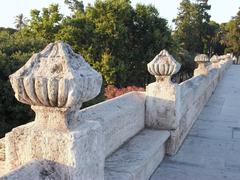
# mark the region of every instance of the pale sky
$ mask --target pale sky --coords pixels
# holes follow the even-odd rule
[[[14,27],[14,17],[22,12],[28,18],[31,9],[40,9],[44,7],[48,7],[49,4],[53,3],[57,3],[60,5],[60,9],[61,13],[65,14],[69,14],[69,11],[64,3],[63,4],[64,0],[7,0],[1,2],[0,11],[0,27]],[[230,20],[232,16],[235,16],[240,6],[240,0],[209,0],[209,4],[213,6],[209,12],[212,17],[211,19],[219,23],[226,22]],[[172,26],[172,19],[176,18],[177,13],[177,9],[181,0],[132,0],[132,4],[135,8],[136,3],[148,4],[152,4],[157,8],[159,12],[161,17],[166,18],[168,21],[170,26]],[[84,4],[93,3],[95,0],[83,0]]]

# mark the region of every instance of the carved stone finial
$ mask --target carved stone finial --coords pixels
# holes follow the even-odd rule
[[[197,69],[194,70],[194,76],[203,75],[207,75],[208,73],[208,71],[207,66],[210,61],[209,60],[208,56],[204,54],[200,54],[196,56],[194,60],[198,65]]]
[[[215,55],[213,55],[210,60],[210,62],[215,63],[219,62],[220,61],[219,56]]]
[[[163,81],[166,79],[170,80],[170,79],[172,75],[177,73],[179,70],[181,66],[166,50],[162,50],[151,62],[147,64],[148,70],[148,72],[156,77],[156,81],[158,82]]]
[[[228,60],[232,58],[230,57],[233,56],[229,53],[224,55],[219,56],[220,60],[223,61],[223,62]]]
[[[205,54],[200,54],[195,57],[194,61],[198,63],[198,62],[202,63],[200,62],[206,63],[204,62],[209,62],[209,59],[207,55]]]
[[[215,55],[213,55],[210,60],[211,64],[212,62],[212,67],[214,68],[218,68],[219,66],[219,64],[217,64],[221,61],[220,60],[219,56]]]
[[[58,40],[57,42],[49,44],[44,50],[39,53],[33,55],[25,65],[16,72],[10,76],[10,81],[14,90],[16,98],[21,102],[35,106],[42,106],[64,108],[76,107],[79,108],[83,102],[87,101],[95,97],[100,91],[102,80],[101,75],[93,69],[90,66],[83,58],[81,55],[74,53],[69,45]]]
[[[57,42],[48,44],[45,49],[39,53],[33,55],[25,65],[16,72],[10,76],[10,81],[15,92],[15,96],[20,102],[31,105],[32,109],[36,112],[35,122],[44,127],[56,129],[65,129],[69,127],[69,123],[75,118],[75,115],[83,103],[93,98],[99,94],[102,82],[102,76],[96,71],[85,61],[81,55],[74,53],[69,45],[58,40]]]
[[[237,57],[235,56],[234,55],[232,59],[235,64],[239,63],[237,61]]]

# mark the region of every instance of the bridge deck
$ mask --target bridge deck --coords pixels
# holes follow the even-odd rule
[[[217,86],[216,90],[203,110],[197,121],[195,123],[177,155],[170,157],[167,156],[152,176],[151,180],[223,180],[240,180],[240,65],[232,65]]]

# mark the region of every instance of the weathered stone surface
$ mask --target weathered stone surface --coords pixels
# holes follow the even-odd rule
[[[178,109],[174,108],[177,106],[178,101],[177,97],[179,92],[177,89],[178,88],[177,84],[169,83],[159,83],[155,82],[150,84],[146,87],[146,95],[147,93],[146,102],[146,127],[157,129],[161,129],[165,130],[176,129],[180,123],[177,121]]]
[[[139,92],[131,92],[124,95],[118,97],[90,107],[85,109],[82,109],[79,113],[79,119],[83,119],[87,121],[90,120],[99,122],[103,128],[103,132],[105,140],[105,156],[107,156],[117,149],[119,147],[127,140],[135,135],[144,128],[145,101],[145,93]]]
[[[32,109],[36,112],[36,117],[34,122],[16,128],[5,135],[5,159],[6,171],[11,171],[25,165],[33,160],[45,160],[53,162],[58,170],[67,175],[67,179],[75,180],[82,179],[103,179],[104,159],[104,142],[101,125],[97,122],[93,121],[85,121],[79,118],[78,113],[82,103],[93,98],[99,93],[101,88],[102,78],[100,74],[90,67],[80,55],[74,53],[68,44],[59,41],[50,44],[41,52],[32,56],[32,58],[20,69],[9,77],[15,93],[16,98],[21,102],[32,105]],[[65,167],[62,169],[58,168]]]
[[[209,63],[209,59],[207,55],[203,54],[200,54],[196,56],[194,60],[198,65],[197,69],[194,70],[194,76],[202,75],[206,75],[205,76],[208,74],[208,70],[207,67]]]
[[[220,64],[219,67],[219,79],[222,79],[225,72],[233,63],[232,59],[226,58],[228,59],[225,58],[223,59],[218,63]]]
[[[5,166],[5,161],[0,161],[0,180],[2,176],[6,173]]]
[[[8,171],[14,170],[30,162],[35,159],[40,160],[47,160],[52,161],[56,164],[60,164],[65,169],[61,169],[62,173],[67,174],[68,179],[103,179],[104,156],[103,145],[104,147],[102,129],[98,122],[88,121],[80,125],[69,132],[67,131],[54,131],[40,128],[33,123],[27,124],[14,129],[9,134],[8,132],[5,138],[6,154],[6,167]],[[59,166],[54,167],[59,170]]]
[[[171,131],[171,135],[169,140],[167,144],[167,154],[173,155],[177,152],[186,136],[191,128],[196,119],[197,119],[203,108],[214,91],[220,79],[220,75],[222,77],[224,73],[230,66],[232,62],[231,60],[223,62],[225,63],[221,65],[219,69],[209,69],[208,76],[197,76],[190,79],[179,84],[179,93],[180,91],[179,102],[180,106],[175,107],[179,110],[179,125],[177,129]]]
[[[237,64],[237,60],[238,61],[236,56],[235,55],[232,59],[235,64]]]
[[[69,168],[57,163],[53,162],[54,161],[40,160],[33,160],[25,165],[1,177],[2,180],[43,180],[50,179],[67,180],[70,178],[69,175],[68,170]]]
[[[27,63],[19,70],[10,76],[10,81],[15,92],[16,98],[21,102],[36,106],[59,107],[66,107],[64,108],[74,107],[79,108],[83,102],[90,100],[100,93],[102,78],[100,74],[91,68],[89,64],[85,62],[81,55],[74,53],[69,45],[58,40],[57,42],[49,44],[44,50],[39,53],[33,55]]]
[[[218,55],[215,55],[211,57],[210,62],[212,63],[212,67],[215,68],[219,68],[220,57],[219,59]]]
[[[5,139],[3,138],[1,139],[0,140],[0,161],[4,161],[5,159]]]
[[[5,138],[1,138],[0,141],[0,178],[1,180],[1,176],[6,172],[5,167]]]
[[[156,77],[157,82],[160,81],[161,81],[167,76],[169,77],[178,72],[181,66],[166,50],[162,50],[151,62],[147,64],[148,72]]]
[[[174,107],[176,107],[178,93],[177,88],[177,84],[171,83],[171,76],[179,71],[181,65],[165,50],[162,50],[148,65],[148,72],[156,77],[156,82],[149,84],[146,88],[146,119],[145,123],[147,127],[151,128],[168,130],[177,128],[178,124],[177,118],[178,110]]]
[[[165,152],[165,142],[169,136],[169,131],[150,130],[146,129],[142,131],[119,149],[106,159],[105,168],[105,180],[144,180],[148,179],[159,164],[162,160],[164,156]]]
[[[177,129],[171,131],[171,137],[168,143],[167,149],[167,153],[172,155],[176,153],[192,126],[195,121],[199,115],[202,109],[208,100],[214,90],[217,83],[217,72],[215,71],[211,71],[207,77],[199,76],[193,78],[184,82],[179,85],[180,91],[180,104],[182,105],[175,108],[179,108],[179,125]],[[209,78],[210,75],[213,75],[213,77]],[[213,81],[210,80],[213,79]]]
[[[166,157],[152,176],[150,180],[158,180],[162,179],[167,180],[211,180],[213,179],[222,180],[226,179],[231,180],[236,180],[240,178],[240,158],[239,154],[240,144],[240,138],[238,138],[237,132],[240,132],[240,116],[239,112],[240,100],[240,66],[232,65],[218,85],[216,90],[202,111],[198,119],[193,126],[189,134],[178,153],[174,156]]]
[[[165,142],[169,136],[169,132],[157,130],[144,130],[138,134],[144,127],[144,123],[151,128],[170,130],[171,137],[167,142],[167,154],[173,154],[177,151],[214,90],[219,80],[232,62],[229,57],[218,64],[219,68],[206,67],[206,57],[196,58],[197,62],[205,64],[200,69],[208,69],[204,76],[197,76],[179,85],[171,83],[171,75],[177,72],[181,66],[166,51],[162,51],[148,66],[150,73],[156,76],[157,82],[150,84],[147,88],[147,98],[145,93],[133,92],[122,96],[79,111],[81,104],[97,95],[100,89],[101,81],[101,76],[90,67],[80,56],[73,53],[68,45],[58,42],[49,46],[42,52],[35,56],[21,69],[10,77],[17,98],[22,102],[32,105],[32,109],[36,112],[36,118],[34,122],[16,128],[6,135],[4,142],[5,150],[3,163],[6,168],[6,172],[13,171],[3,178],[21,179],[28,174],[29,180],[35,172],[37,179],[80,179],[99,180],[104,179],[104,160],[107,156],[105,172],[105,179],[148,179],[153,171],[161,161],[165,153]],[[234,139],[240,137],[239,129],[234,129],[233,134]]]
[[[202,109],[215,89],[218,82],[221,78],[228,67],[231,65],[232,61],[230,60],[225,60],[220,63],[216,56],[211,60],[219,64],[217,69],[211,66],[207,67],[209,60],[206,55],[203,54],[196,56],[195,60],[199,65],[196,76],[180,84],[174,84],[170,81],[165,78],[161,81],[156,82],[151,84],[147,86],[146,91],[146,126],[157,129],[161,129],[170,130],[171,134],[170,138],[167,144],[167,153],[171,155],[175,154],[181,145],[196,119],[197,119]],[[205,76],[198,76],[203,75]]]

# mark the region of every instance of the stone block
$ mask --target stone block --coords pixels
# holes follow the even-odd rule
[[[208,101],[215,89],[219,80],[219,76],[220,74],[218,69],[209,69],[207,77],[202,75],[194,77],[180,84],[179,85],[179,102],[180,106],[176,106],[175,109],[179,109],[179,125],[177,128],[170,131],[171,135],[168,141],[167,146],[167,152],[169,155],[173,155],[177,152],[191,128],[194,123],[197,119],[201,112],[203,108]],[[223,67],[226,68],[226,66]]]
[[[169,83],[160,83],[157,82],[149,84],[146,88],[146,95],[147,93],[146,102],[146,121],[145,123],[147,128],[161,129],[168,130],[177,128],[179,124],[177,117],[178,115],[178,109],[176,108],[178,101],[178,95],[179,91],[177,90],[178,86],[177,84]]]
[[[103,140],[102,129],[99,123],[90,121],[80,125],[74,129],[67,131],[55,131],[38,127],[34,122],[15,128],[11,132],[6,134],[5,140],[6,156],[6,165],[7,171],[11,171],[26,164],[34,159],[41,160],[47,160],[63,166],[69,179],[99,179],[103,179],[104,156],[103,146],[104,148]],[[60,166],[57,166],[56,169]]]
[[[177,73],[181,66],[166,50],[163,50],[147,65],[149,73],[156,77],[156,82],[149,84],[146,88],[146,107],[145,124],[148,128],[169,130],[170,129],[176,129],[179,123],[178,118],[178,109],[174,107],[176,107],[178,103],[178,85],[171,82],[171,76]]]
[[[5,138],[1,138],[0,141],[0,161],[5,161]]]
[[[105,166],[105,180],[144,180],[149,179],[152,174],[162,160],[165,154],[165,142],[169,136],[169,131],[143,129],[138,135],[131,139],[118,150],[106,159]]]
[[[139,92],[131,92],[113,99],[109,100],[79,111],[79,119],[83,119],[87,121],[91,120],[92,121],[96,121],[100,123],[103,128],[103,132],[105,140],[105,157],[109,155],[113,152],[119,147],[126,141],[130,138],[137,134],[138,132],[144,128],[145,103],[145,93]]]

